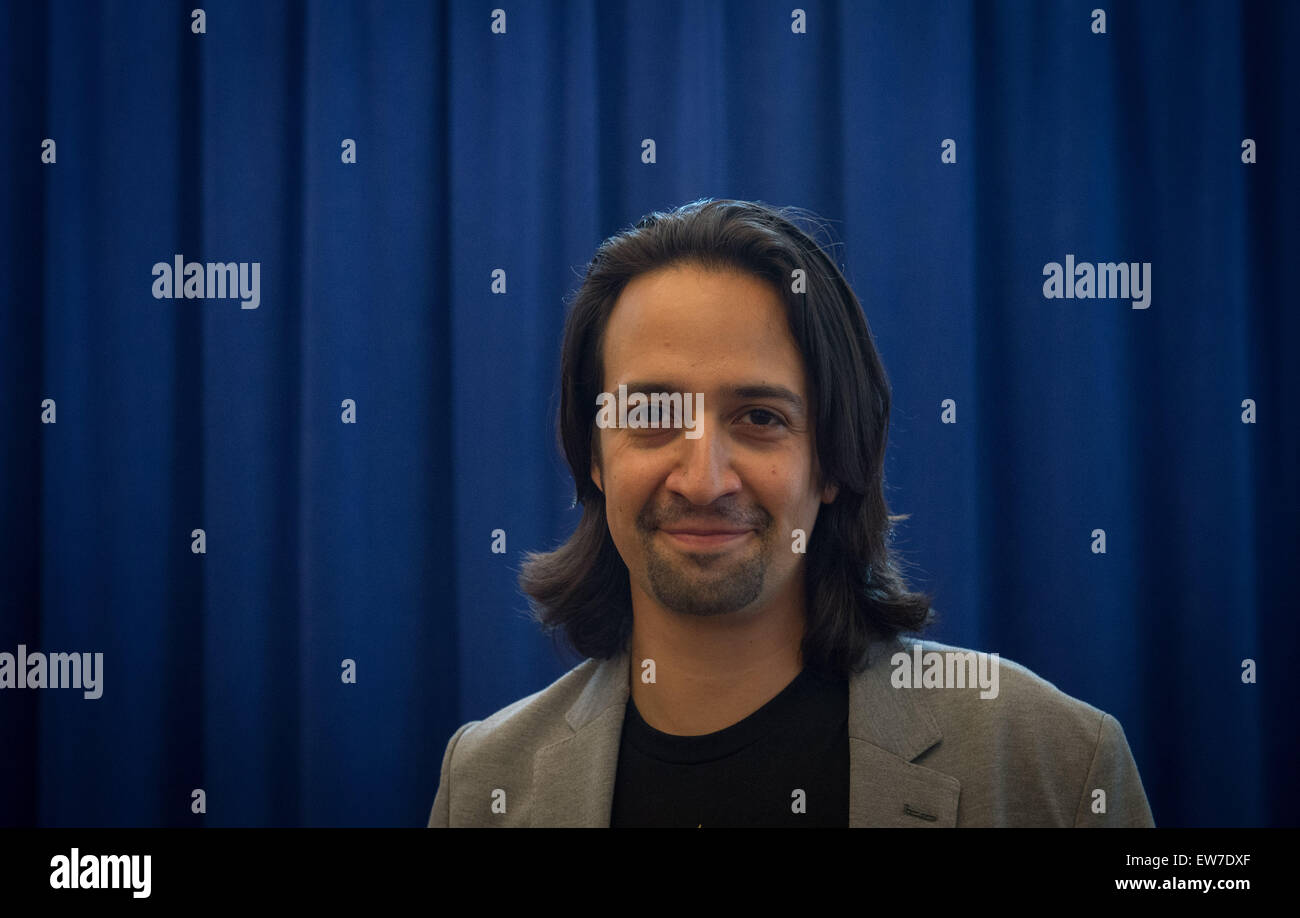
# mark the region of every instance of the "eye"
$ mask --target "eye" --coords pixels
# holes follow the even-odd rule
[[[781,417],[771,410],[760,408],[754,408],[745,412],[742,417],[749,416],[753,418],[755,422],[753,426],[769,429],[778,429],[776,428],[787,426]]]

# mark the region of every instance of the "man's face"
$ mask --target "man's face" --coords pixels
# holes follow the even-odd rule
[[[794,529],[802,529],[809,543],[821,501],[834,500],[835,487],[818,487],[809,395],[802,360],[777,293],[763,281],[746,273],[709,271],[694,265],[681,265],[638,276],[625,287],[609,317],[603,344],[604,391],[617,394],[620,383],[632,392],[703,393],[703,413],[696,416],[698,439],[687,438],[682,427],[662,429],[596,428],[598,453],[593,457],[592,480],[604,492],[609,531],[631,575],[631,590],[683,615],[710,616],[745,610],[759,614],[772,601],[803,595],[803,554],[792,551]]]

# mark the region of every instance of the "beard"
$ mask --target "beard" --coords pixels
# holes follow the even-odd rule
[[[647,564],[647,575],[651,592],[663,606],[681,614],[701,617],[727,614],[744,608],[761,595],[772,554],[771,535],[772,517],[759,506],[747,511],[740,508],[723,508],[706,515],[669,508],[661,512],[647,508],[638,516],[637,527]],[[748,547],[698,551],[664,550],[655,535],[657,528],[680,523],[707,525],[711,523],[753,527],[755,538]]]

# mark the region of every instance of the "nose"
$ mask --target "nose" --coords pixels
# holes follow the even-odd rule
[[[715,432],[714,425],[700,418],[698,428],[700,435],[696,440],[681,436],[674,467],[666,482],[666,487],[698,506],[706,506],[726,495],[741,491],[741,482],[731,463],[731,450],[728,438]]]

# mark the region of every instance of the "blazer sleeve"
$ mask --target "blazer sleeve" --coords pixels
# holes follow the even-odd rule
[[[456,745],[466,730],[481,721],[471,721],[461,726],[453,735],[447,745],[442,762],[439,785],[432,808],[427,826],[429,828],[450,828],[451,764]]]
[[[1103,714],[1098,740],[1076,812],[1075,827],[1155,827],[1154,819],[1136,765],[1120,723],[1109,714]],[[1097,789],[1105,792],[1105,813],[1093,812],[1098,799]]]

